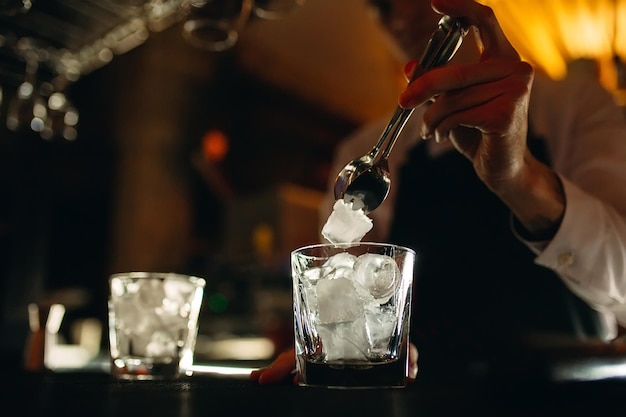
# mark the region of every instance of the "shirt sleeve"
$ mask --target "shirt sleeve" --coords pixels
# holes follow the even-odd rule
[[[548,143],[553,157],[553,168],[561,178],[565,192],[566,206],[562,224],[553,239],[548,242],[527,242],[514,230],[515,235],[538,255],[534,262],[555,271],[572,291],[605,316],[605,322],[613,320],[626,327],[626,122],[624,115],[608,93],[592,83],[579,81],[561,85],[561,90],[549,92],[561,100],[560,107],[552,99],[550,109],[558,109],[559,114],[551,114],[548,108],[543,110],[544,120],[544,133],[550,138]]]
[[[562,278],[569,288],[601,313],[613,314],[618,323],[626,325],[626,223],[621,215],[609,205],[579,189],[567,179],[562,179],[566,191],[567,205],[562,223],[554,238],[539,252],[535,262],[553,270]],[[529,243],[536,252],[538,248]]]

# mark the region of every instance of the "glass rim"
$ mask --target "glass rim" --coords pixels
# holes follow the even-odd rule
[[[165,278],[188,282],[200,287],[204,287],[206,284],[206,280],[201,277],[181,273],[171,272],[160,272],[138,271],[131,271],[127,272],[120,272],[114,273],[109,276],[109,283],[115,279],[163,279]]]
[[[232,26],[225,22],[206,18],[194,18],[186,21],[183,25],[183,37],[194,46],[199,48],[217,52],[226,50],[234,46],[238,42],[239,34],[236,27]],[[212,39],[202,34],[203,31],[208,29],[214,30],[217,32],[221,32],[223,36]]]
[[[355,247],[362,246],[376,247],[383,248],[383,247],[399,249],[416,255],[416,251],[409,247],[396,244],[392,243],[374,242],[366,241],[360,242],[332,243],[320,243],[312,244],[304,246],[294,249],[291,253],[293,255],[298,253],[302,253],[308,250],[323,248],[336,248],[338,249]]]

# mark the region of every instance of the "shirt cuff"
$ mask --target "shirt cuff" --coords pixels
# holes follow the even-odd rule
[[[528,247],[537,256],[535,263],[551,269],[570,281],[580,285],[580,273],[576,266],[576,249],[580,248],[573,242],[578,240],[580,234],[588,233],[580,230],[585,228],[578,220],[588,215],[588,198],[585,193],[568,180],[559,175],[565,193],[565,208],[563,217],[560,225],[552,239],[543,241],[534,241],[525,237],[524,231],[512,214],[511,217],[511,229],[516,238]]]
[[[598,223],[581,221],[581,219],[599,219],[602,215],[602,208],[600,203],[567,179],[560,176],[563,186],[565,197],[565,210],[560,226],[552,239],[547,242],[542,242],[535,246],[535,250],[540,249],[534,262],[555,271],[568,282],[578,286],[587,287],[592,276],[591,272],[595,268],[603,246],[603,230]],[[533,242],[526,243],[532,247]]]
[[[532,252],[538,255],[548,246],[550,240],[545,240],[537,241],[526,238],[526,234],[523,228],[513,214],[511,212],[510,219],[510,226],[511,230],[515,237],[529,248],[530,248]]]

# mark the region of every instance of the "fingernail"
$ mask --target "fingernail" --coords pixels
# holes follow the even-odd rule
[[[436,133],[435,135],[435,139],[436,143],[441,143],[447,140],[448,138],[449,132],[447,132],[440,134],[441,133]]]
[[[411,60],[406,63],[403,70],[404,72],[405,77],[409,80],[411,80],[415,69],[417,65],[417,61],[415,60]]]
[[[424,140],[429,140],[433,139],[434,135],[433,134],[426,126],[422,126],[420,133],[420,137]]]
[[[411,97],[405,92],[404,92],[400,94],[398,102],[401,107],[404,108],[408,108],[413,107],[413,105]]]
[[[270,377],[268,377],[267,373],[262,373],[257,380],[257,382],[261,385],[263,385],[267,383],[271,383],[272,382]]]

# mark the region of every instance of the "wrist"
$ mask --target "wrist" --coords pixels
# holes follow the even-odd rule
[[[512,212],[517,229],[526,240],[533,241],[544,241],[551,240],[557,232],[561,224],[565,211],[565,195],[562,183],[557,174],[544,164],[537,160],[529,154],[525,161],[519,181],[513,186],[500,193],[500,197]]]

